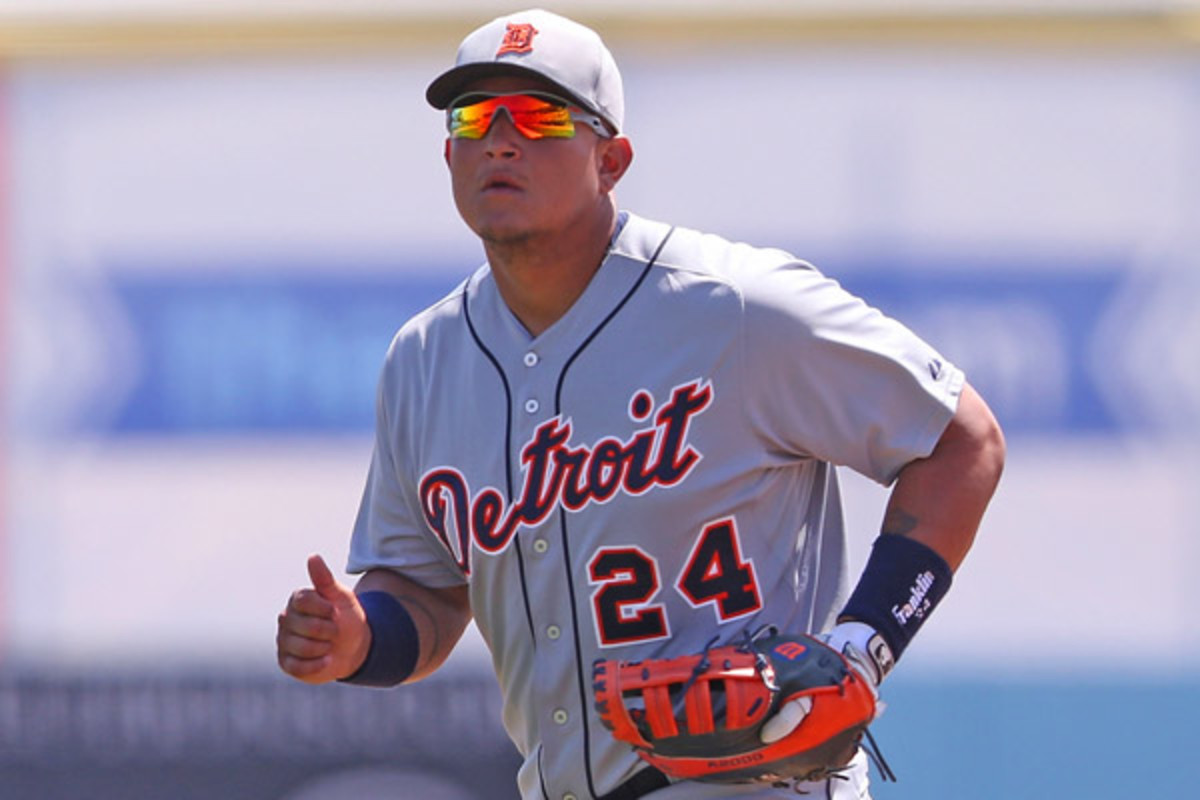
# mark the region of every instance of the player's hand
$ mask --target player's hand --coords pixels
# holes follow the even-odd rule
[[[290,596],[285,609],[278,617],[277,643],[277,658],[280,668],[286,673],[302,681],[315,684],[328,682],[351,675],[364,661],[370,645],[371,635],[364,611],[353,590],[337,581],[320,555],[311,555],[307,564],[311,587],[300,588]]]
[[[841,653],[850,665],[871,688],[876,697],[876,717],[883,712],[884,704],[878,701],[878,687],[894,664],[890,649],[874,629],[862,622],[850,621],[838,624],[827,634],[821,637],[831,648]],[[774,715],[765,722],[760,732],[760,739],[767,744],[783,739],[801,724],[812,708],[812,698],[805,696],[784,703]]]

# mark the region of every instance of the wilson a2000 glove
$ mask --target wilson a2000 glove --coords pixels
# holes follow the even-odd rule
[[[643,759],[673,778],[729,783],[817,780],[838,772],[853,756],[863,733],[876,714],[875,688],[847,662],[841,654],[809,635],[781,635],[769,627],[740,644],[708,648],[702,653],[630,663],[599,659],[594,664],[594,702],[601,719],[616,738],[632,745]],[[788,701],[807,710],[801,722],[781,738],[764,743],[762,726]]]

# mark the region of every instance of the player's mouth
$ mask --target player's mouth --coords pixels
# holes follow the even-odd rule
[[[506,175],[494,175],[485,179],[482,184],[482,189],[484,193],[493,192],[501,192],[520,191],[522,188],[516,180]]]

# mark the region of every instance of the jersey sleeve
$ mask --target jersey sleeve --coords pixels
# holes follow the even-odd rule
[[[464,584],[467,580],[443,548],[434,543],[420,510],[417,490],[396,448],[402,448],[406,440],[396,380],[396,349],[394,345],[386,363],[377,389],[375,442],[365,487],[351,537],[347,569],[351,573],[360,573],[375,568],[390,568],[428,587],[437,588]]]
[[[906,326],[876,310],[807,263],[783,259],[755,273],[745,286],[743,399],[753,424],[769,441],[769,445],[793,456],[809,456],[853,469],[887,486],[907,463],[930,454],[955,411],[965,380],[962,372]]]

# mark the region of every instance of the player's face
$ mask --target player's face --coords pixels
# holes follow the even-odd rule
[[[584,219],[611,204],[609,193],[628,164],[627,158],[614,170],[613,149],[628,148],[627,141],[602,138],[586,124],[576,124],[573,138],[526,139],[506,113],[497,113],[482,139],[453,138],[446,141],[446,158],[451,175],[454,200],[463,219],[485,242],[510,243],[571,231]],[[529,91],[553,91],[547,86],[529,78],[497,77],[474,82],[464,91],[514,93]]]

